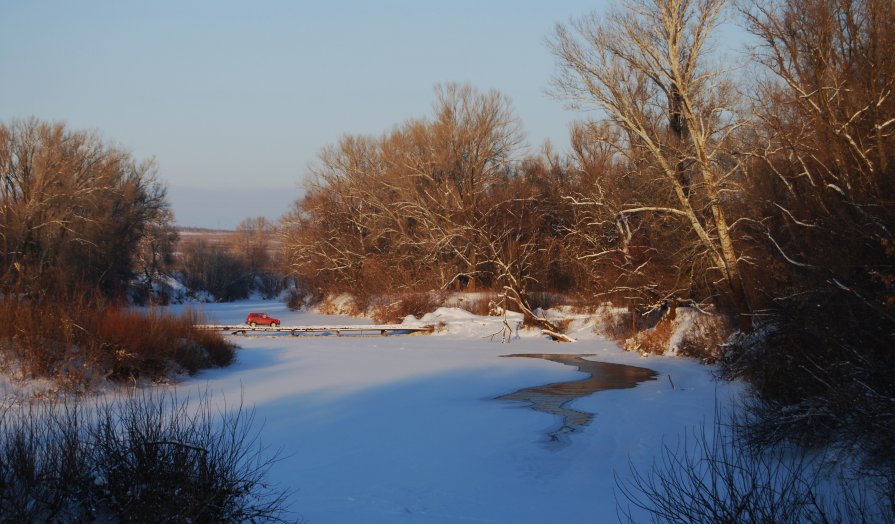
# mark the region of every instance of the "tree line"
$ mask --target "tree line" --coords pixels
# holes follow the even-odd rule
[[[506,289],[520,295],[540,290],[584,295],[594,302],[610,300],[639,312],[691,304],[731,318],[744,335],[719,350],[727,375],[748,377],[769,410],[788,415],[775,419],[809,435],[831,434],[861,419],[861,428],[884,426],[891,439],[894,425],[881,423],[879,415],[891,412],[895,278],[893,147],[895,143],[895,4],[890,0],[777,0],[748,2],[734,8],[724,0],[626,0],[616,9],[559,24],[548,42],[559,63],[551,90],[577,108],[595,110],[598,117],[573,125],[566,155],[547,145],[536,155],[521,156],[522,129],[509,101],[502,93],[453,84],[436,87],[432,116],[408,121],[379,136],[347,135],[321,152],[306,193],[283,222],[284,247],[290,270],[312,288],[350,291],[361,296],[386,292],[443,289]],[[727,68],[714,48],[722,25],[733,15],[757,42],[746,65]]]
[[[279,248],[276,225],[262,216],[242,220],[237,226],[235,231],[209,235],[202,235],[194,239],[182,235],[176,245],[177,255],[166,268],[166,272],[174,276],[194,295],[205,293],[209,299],[227,301],[246,299],[255,291],[268,299],[278,295],[285,288],[285,278],[278,259]],[[165,300],[165,293],[170,294],[172,290],[165,290],[158,299]],[[152,282],[148,277],[144,282]]]

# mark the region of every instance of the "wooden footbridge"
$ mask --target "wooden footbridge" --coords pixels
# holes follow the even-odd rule
[[[434,325],[408,326],[397,324],[371,325],[345,325],[323,326],[260,326],[203,324],[193,325],[194,329],[213,331],[224,331],[236,335],[241,334],[246,336],[250,334],[257,335],[276,333],[287,333],[293,336],[340,336],[344,335],[359,336],[370,336],[377,335],[381,336],[408,335],[424,333],[430,333],[434,331]]]

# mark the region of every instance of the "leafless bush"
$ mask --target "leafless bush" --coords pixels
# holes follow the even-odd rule
[[[533,308],[539,308],[543,310],[547,310],[560,305],[565,305],[564,298],[557,294],[544,291],[534,291],[526,293],[529,305]]]
[[[642,353],[657,354],[664,354],[668,348],[674,328],[674,322],[667,316],[661,319],[656,325],[649,329],[638,332],[631,338],[626,341],[626,349],[636,349]]]
[[[503,302],[497,292],[479,292],[473,294],[461,295],[449,302],[448,305],[467,311],[475,315],[486,316],[494,316],[503,314],[501,309]]]
[[[599,308],[596,313],[597,317],[597,323],[596,330],[602,335],[610,339],[621,343],[633,336],[635,332],[632,319],[633,313],[630,311],[624,311],[619,308],[605,306]]]
[[[721,352],[721,347],[734,331],[729,318],[721,315],[696,314],[689,327],[682,335],[681,339],[676,348],[677,354],[698,359],[708,363],[714,363],[719,359]]]
[[[421,293],[404,293],[398,296],[390,295],[384,295],[373,298],[370,308],[373,320],[378,323],[388,323],[401,321],[409,315],[419,318],[443,305],[445,301],[445,293],[423,292]]]
[[[739,337],[730,344],[722,361],[721,376],[746,378],[752,384],[757,398],[749,407],[753,415],[747,436],[756,445],[763,446],[786,442],[827,447],[860,464],[863,470],[884,480],[895,493],[895,487],[891,480],[895,471],[895,401],[895,389],[892,380],[893,361],[889,344],[883,343],[889,336],[886,323],[870,315],[851,315],[860,308],[855,305],[836,301],[823,308],[817,308],[818,299],[782,311],[757,335]],[[848,337],[840,337],[842,322],[851,326]]]
[[[0,522],[44,521],[211,522],[283,521],[287,513],[286,502],[287,492],[267,484],[264,477],[279,455],[264,448],[252,414],[240,405],[229,411],[214,412],[205,394],[192,402],[170,393],[139,392],[97,405],[69,402],[58,404],[41,403],[20,407],[7,407],[0,421]]]
[[[245,411],[241,405],[231,412],[216,414],[205,395],[192,404],[179,400],[174,395],[138,394],[130,398],[101,406],[96,424],[89,429],[90,439],[94,444],[91,460],[101,475],[93,479],[98,491],[98,501],[120,520],[148,521],[152,520],[177,521],[241,522],[265,519],[281,520],[286,493],[278,490],[270,491],[263,478],[277,457],[268,458],[252,413]]]
[[[195,314],[189,313],[179,316],[168,315],[154,311],[143,313],[100,301],[74,299],[67,301],[37,301],[8,296],[0,301],[0,349],[16,366],[23,378],[43,377],[53,379],[63,388],[77,390],[89,389],[103,379],[120,380],[139,379],[162,380],[177,372],[183,371],[193,374],[203,368],[228,366],[235,359],[235,347],[217,333],[197,331],[191,325],[202,322]]]
[[[286,294],[286,303],[289,308],[293,310],[298,310],[321,304],[325,297],[321,289],[307,284],[300,280],[294,279]]]
[[[19,407],[4,406],[0,420],[0,522],[75,521],[83,517],[89,504],[90,474],[91,469],[87,456],[84,436],[80,430],[83,420],[82,413],[72,404],[56,407],[46,402]],[[73,500],[84,501],[77,504]]]
[[[732,426],[717,420],[709,433],[703,426],[684,437],[677,445],[663,444],[659,460],[646,471],[639,470],[632,465],[630,478],[616,477],[619,517],[634,523],[633,508],[646,511],[652,522],[687,523],[772,523],[777,524],[858,522],[862,523],[895,522],[892,493],[875,485],[872,478],[847,478],[821,456],[815,456],[805,448],[782,446],[755,448],[748,446],[745,441],[736,437]]]
[[[360,316],[366,312],[367,305],[366,300],[361,300],[353,296],[344,294],[336,296],[326,296],[319,305],[320,312],[324,314],[337,315]]]
[[[254,281],[254,276],[248,263],[244,258],[235,253],[227,246],[198,240],[187,244],[182,243],[180,249],[180,258],[177,266],[183,276],[186,286],[192,291],[206,291],[219,300],[229,301],[247,298],[253,289]]]

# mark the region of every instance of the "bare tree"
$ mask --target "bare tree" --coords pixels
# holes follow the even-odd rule
[[[895,329],[895,205],[895,168],[890,158],[895,142],[895,53],[895,4],[890,0],[790,0],[748,3],[743,9],[750,30],[760,40],[754,55],[763,72],[757,85],[754,111],[760,122],[750,143],[751,165],[747,188],[757,221],[743,223],[763,252],[763,271],[756,273],[757,282],[769,298],[767,306],[770,321],[759,343],[746,339],[727,360],[731,375],[748,378],[767,409],[762,413],[769,440],[802,436],[813,442],[840,442],[851,457],[861,454],[889,480],[895,470],[892,373],[895,368],[892,346]]]
[[[508,176],[510,157],[521,137],[508,100],[497,92],[482,94],[471,87],[451,84],[436,88],[435,120],[411,120],[379,138],[347,136],[321,152],[320,162],[311,169],[315,177],[305,197],[286,220],[285,239],[291,266],[299,274],[359,291],[369,279],[380,285],[411,289],[426,284],[445,287],[464,279],[473,288],[482,269],[482,238],[477,234],[484,219],[488,192]]]
[[[134,258],[147,224],[164,216],[167,206],[164,187],[156,181],[154,162],[137,162],[126,152],[107,146],[94,134],[66,130],[64,125],[47,123],[32,119],[0,126],[0,242],[2,246],[0,273],[5,287],[17,287],[26,291],[64,290],[68,288],[95,288],[106,294],[120,294],[133,274]]]
[[[167,270],[173,268],[176,248],[179,238],[179,234],[175,227],[173,213],[168,209],[164,209],[146,223],[136,253],[134,270],[142,279],[142,289],[137,288],[137,295],[133,298],[139,303],[149,300],[158,300],[163,303],[167,302],[170,297],[167,289],[164,285],[157,291],[154,286]]]
[[[675,218],[686,224],[701,254],[711,262],[711,270],[718,275],[719,289],[740,316],[742,328],[750,328],[750,309],[739,265],[741,261],[733,237],[727,194],[739,168],[728,153],[730,136],[740,124],[736,116],[738,100],[723,71],[709,67],[709,39],[725,8],[725,0],[631,0],[602,18],[595,13],[572,22],[570,26],[558,25],[550,47],[560,60],[560,71],[554,82],[556,94],[580,107],[597,106],[615,131],[599,137],[625,158],[639,176],[650,181],[649,201],[623,206],[618,215],[660,214]]]
[[[756,140],[757,168],[770,173],[763,191],[774,191],[762,216],[772,217],[762,224],[773,254],[789,266],[789,270],[812,275],[818,286],[830,282],[848,293],[855,283],[848,267],[867,265],[883,281],[891,262],[885,253],[892,241],[892,172],[891,151],[895,142],[895,58],[892,53],[895,6],[889,0],[794,0],[786,2],[753,2],[744,11],[749,28],[763,43],[756,50],[756,60],[774,75],[758,87],[754,111],[763,124]],[[851,246],[831,253],[830,247]]]
[[[492,186],[505,180],[509,170],[508,164],[522,139],[521,125],[512,112],[510,101],[498,91],[480,93],[469,85],[448,84],[436,87],[435,120],[423,128],[417,127],[415,132],[425,131],[425,136],[416,139],[428,146],[423,155],[408,159],[416,195],[416,203],[410,208],[420,214],[420,219],[437,226],[451,256],[461,261],[456,277],[462,277],[467,283],[468,289],[476,289],[482,246],[476,240],[475,232],[483,218],[483,198]]]
[[[413,238],[418,229],[403,208],[408,200],[406,182],[384,160],[384,151],[391,151],[401,143],[399,130],[382,138],[347,136],[321,152],[319,164],[312,168],[313,179],[304,198],[296,204],[296,209],[285,218],[283,232],[284,244],[291,269],[304,279],[360,293],[367,279],[382,279],[382,284],[387,286],[409,276],[407,284],[412,285],[416,279],[416,269],[428,259]]]
[[[248,267],[253,275],[258,275],[271,269],[273,247],[272,243],[276,234],[275,227],[264,217],[245,218],[237,225],[233,248],[236,253],[241,255],[246,261]]]

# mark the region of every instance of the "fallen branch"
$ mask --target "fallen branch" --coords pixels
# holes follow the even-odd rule
[[[514,302],[523,314],[524,323],[538,326],[542,329],[542,333],[559,342],[572,342],[575,340],[561,333],[561,329],[549,320],[534,313],[518,291],[509,286],[504,286],[504,296]]]
[[[549,330],[543,329],[541,334],[548,336],[553,340],[557,342],[575,342],[576,340],[564,334]]]

